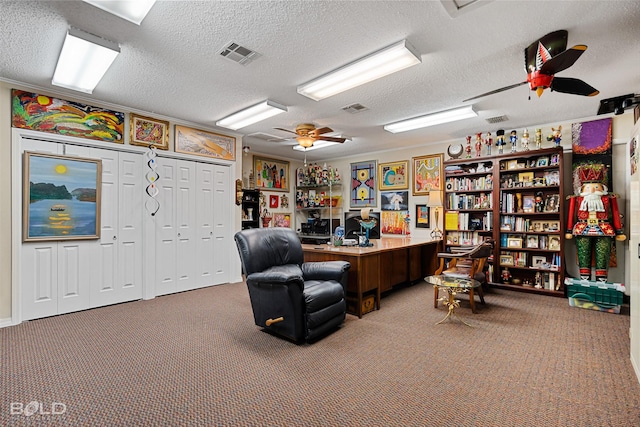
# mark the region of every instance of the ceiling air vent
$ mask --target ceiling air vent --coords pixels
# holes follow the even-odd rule
[[[220,55],[226,58],[238,63],[242,65],[246,65],[256,59],[260,56],[258,53],[247,48],[239,45],[237,43],[231,42],[225,47],[221,50]]]
[[[486,119],[487,122],[491,124],[494,124],[506,121],[508,120],[508,117],[505,115],[501,115],[503,116],[497,116],[489,118]]]
[[[341,109],[352,114],[355,114],[364,111],[368,110],[368,108],[358,103],[354,104],[347,106]]]

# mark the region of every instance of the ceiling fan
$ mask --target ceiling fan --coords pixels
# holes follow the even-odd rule
[[[587,45],[576,45],[566,50],[568,33],[566,30],[559,30],[550,33],[535,41],[524,50],[525,60],[525,69],[528,80],[498,89],[464,100],[464,102],[511,89],[528,83],[531,90],[536,92],[538,96],[542,95],[543,91],[548,88],[552,91],[585,96],[595,96],[600,92],[580,79],[571,78],[555,77],[555,74],[572,66],[587,49]]]
[[[282,128],[276,128],[274,129],[296,134],[295,140],[297,141],[299,145],[305,148],[311,148],[315,142],[319,140],[340,143],[344,143],[347,138],[325,136],[321,136],[334,131],[328,127],[316,128],[314,124],[308,123],[303,123],[298,125],[294,131]]]

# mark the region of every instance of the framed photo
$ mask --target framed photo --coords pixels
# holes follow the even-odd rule
[[[500,258],[500,264],[504,266],[512,266],[514,265],[513,261],[513,257],[509,255],[501,255]]]
[[[532,256],[531,261],[531,266],[534,268],[542,268],[542,264],[546,263],[547,261],[545,256]]]
[[[49,241],[91,239],[100,239],[100,224],[102,164],[101,160],[24,151],[23,184],[23,241]]]
[[[430,208],[423,204],[419,205],[416,205],[416,215],[415,213],[416,221],[416,228],[430,228]]]
[[[153,146],[158,149],[168,150],[169,142],[169,122],[157,119],[141,116],[134,113],[130,113],[130,138],[129,143],[132,145],[149,147]]]
[[[290,228],[291,226],[291,213],[274,213],[273,215],[273,219],[272,219],[274,228],[275,227],[281,227]]]
[[[377,206],[376,182],[377,164],[375,160],[359,162],[350,164],[351,168],[351,175],[350,208],[374,207]]]
[[[555,232],[560,231],[560,221],[556,220],[550,220],[552,221],[547,221],[544,223],[546,226],[545,231],[550,232]]]
[[[507,241],[507,246],[510,248],[522,248],[523,246],[522,247],[523,242],[521,238],[508,238]]]
[[[253,156],[254,168],[254,173],[256,189],[262,189],[272,191],[289,191],[289,179],[290,175],[289,170],[290,165],[288,161],[260,157],[258,156]]]
[[[408,191],[386,191],[381,193],[381,211],[403,211],[408,210],[408,197],[409,199]]]
[[[443,154],[430,155],[417,157],[412,157],[412,194],[416,196],[421,195],[428,195],[430,190],[439,191],[443,191]]]
[[[228,136],[211,132],[178,125],[175,125],[175,133],[174,138],[175,142],[175,151],[181,153],[190,154],[220,159],[235,161],[235,145],[236,141],[235,137]]]
[[[535,208],[535,196],[531,195],[524,195],[523,198],[523,204],[522,206],[523,212],[528,213],[534,212]]]
[[[544,230],[543,225],[543,221],[531,221],[531,223],[529,231],[538,232],[543,232]]]
[[[269,207],[273,209],[279,207],[279,197],[276,195],[270,195],[269,202]]]
[[[552,251],[556,251],[560,250],[560,237],[558,236],[549,236],[548,245],[548,249]]]
[[[534,175],[534,173],[530,171],[531,172],[520,172],[518,175],[518,181],[521,182],[528,183],[526,182],[533,183]]]
[[[545,200],[544,212],[558,212],[559,208],[559,196],[558,194],[554,194],[552,195],[547,195],[546,202]]]
[[[379,190],[387,190],[408,189],[408,161],[398,161],[400,162],[380,163],[378,166],[378,178]]]
[[[557,154],[552,154],[550,158],[550,165],[553,166],[558,165],[559,163],[559,155]]]
[[[536,167],[545,167],[549,165],[549,157],[541,157],[537,159]]]
[[[560,184],[560,180],[559,171],[557,170],[553,170],[551,171],[545,171],[544,174],[544,179],[545,185],[550,186],[557,186]]]
[[[533,248],[537,249],[538,247],[538,236],[536,235],[528,235],[526,241],[526,247],[529,248]]]

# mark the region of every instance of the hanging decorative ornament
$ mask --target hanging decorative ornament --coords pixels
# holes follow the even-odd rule
[[[158,173],[156,171],[157,164],[156,159],[156,150],[154,145],[150,145],[149,150],[146,154],[149,171],[145,175],[146,179],[149,184],[146,188],[146,192],[149,197],[145,202],[145,209],[154,217],[159,210],[160,204],[155,198],[159,192],[156,183],[159,177]]]

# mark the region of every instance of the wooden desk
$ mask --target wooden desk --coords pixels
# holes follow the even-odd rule
[[[304,262],[340,260],[348,261],[352,264],[349,273],[347,291],[347,312],[356,315],[361,318],[367,311],[363,306],[363,300],[373,295],[376,310],[380,308],[380,298],[382,293],[391,290],[393,286],[405,283],[411,283],[433,274],[438,267],[437,254],[440,249],[441,240],[433,240],[414,238],[389,238],[372,239],[373,247],[345,246],[339,246],[303,244]]]

